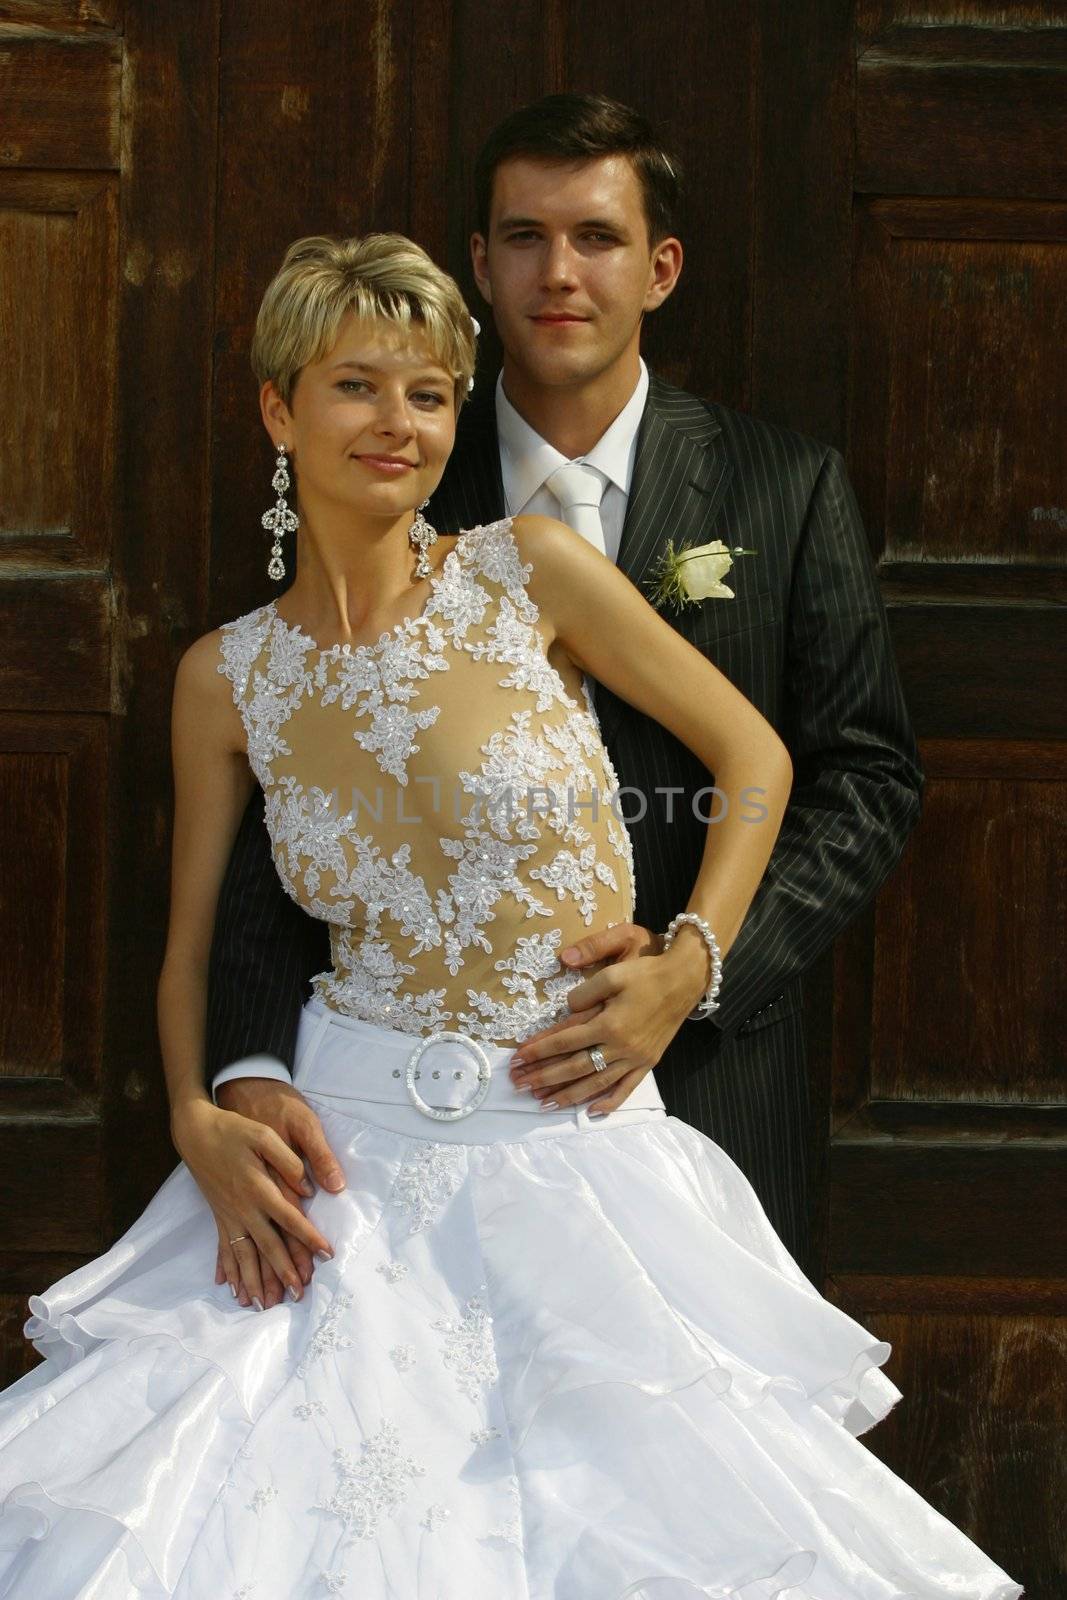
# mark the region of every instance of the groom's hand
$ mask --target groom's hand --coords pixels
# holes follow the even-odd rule
[[[529,1088],[540,1101],[564,1107],[592,1100],[591,1113],[605,1114],[619,1107],[654,1067],[703,990],[702,960],[680,941],[665,957],[662,936],[629,921],[592,934],[561,952],[560,961],[573,970],[599,965],[599,971],[567,992],[569,1016],[525,1040],[512,1059],[511,1076],[517,1088]],[[589,1046],[600,1045],[608,1065],[596,1072],[589,1055]],[[652,958],[648,967],[638,958]]]
[[[326,1139],[318,1116],[293,1086],[274,1079],[249,1076],[228,1080],[217,1090],[216,1101],[223,1109],[240,1114],[270,1127],[306,1161],[317,1184],[333,1193],[344,1187],[344,1174]],[[305,1245],[295,1236],[282,1232],[282,1236],[301,1281],[307,1285],[313,1272],[313,1260]],[[261,1256],[260,1265],[265,1309],[283,1299],[284,1286],[267,1260]],[[286,1199],[295,1205],[315,1192],[306,1178],[300,1195],[279,1174],[272,1170],[269,1174]],[[217,1261],[216,1283],[227,1281],[220,1251]],[[240,1296],[242,1303],[249,1302],[243,1283]]]

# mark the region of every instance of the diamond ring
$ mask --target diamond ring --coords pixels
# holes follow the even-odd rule
[[[598,1046],[592,1047],[589,1051],[590,1057],[597,1072],[605,1070],[608,1064],[601,1048]]]

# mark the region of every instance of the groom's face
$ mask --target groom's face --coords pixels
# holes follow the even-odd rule
[[[529,384],[551,388],[581,387],[626,364],[636,369],[642,315],[660,304],[675,286],[682,253],[676,239],[651,245],[640,184],[630,160],[624,156],[607,156],[577,163],[517,157],[503,162],[495,172],[488,235],[474,235],[471,254],[480,291],[490,304],[506,355],[505,372],[515,371]]]

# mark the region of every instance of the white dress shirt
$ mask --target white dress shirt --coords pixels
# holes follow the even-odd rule
[[[545,486],[545,479],[569,460],[538,434],[520,415],[505,395],[502,378],[497,378],[496,411],[502,478],[508,514],[537,513],[560,519],[561,509],[558,500]],[[591,450],[576,459],[598,470],[607,481],[600,508],[606,556],[616,562],[633,474],[638,435],[649,388],[648,369],[642,359],[636,388],[625,406]],[[213,1079],[213,1092],[229,1079],[248,1076],[267,1077],[291,1083],[291,1075],[282,1063],[270,1056],[253,1056],[225,1066]]]
[[[546,479],[568,460],[521,417],[506,395],[501,376],[496,386],[496,415],[505,503],[509,514],[536,513],[560,519],[560,503],[545,485]],[[633,474],[638,435],[649,388],[649,373],[642,359],[637,386],[623,409],[590,451],[575,459],[598,470],[607,480],[600,510],[606,554],[614,563],[617,559]]]

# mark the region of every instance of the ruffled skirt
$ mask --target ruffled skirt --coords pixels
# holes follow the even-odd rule
[[[890,1347],[819,1296],[783,1248],[744,1175],[714,1142],[664,1113],[650,1079],[639,1104],[597,1121],[582,1112],[538,1113],[505,1082],[509,1050],[490,1047],[494,1094],[467,1118],[434,1122],[407,1100],[402,1065],[416,1040],[364,1024],[337,1025],[308,1008],[297,1084],[318,1113],[348,1182],[338,1195],[319,1190],[306,1209],[336,1250],[315,1272],[303,1299],[256,1312],[213,1283],[217,1231],[205,1200],[182,1162],[113,1249],[31,1299],[25,1331],[45,1361],[0,1396],[0,1598],[11,1600],[527,1600],[1015,1600],[1022,1588],[856,1440],[901,1397],[880,1369]]]

